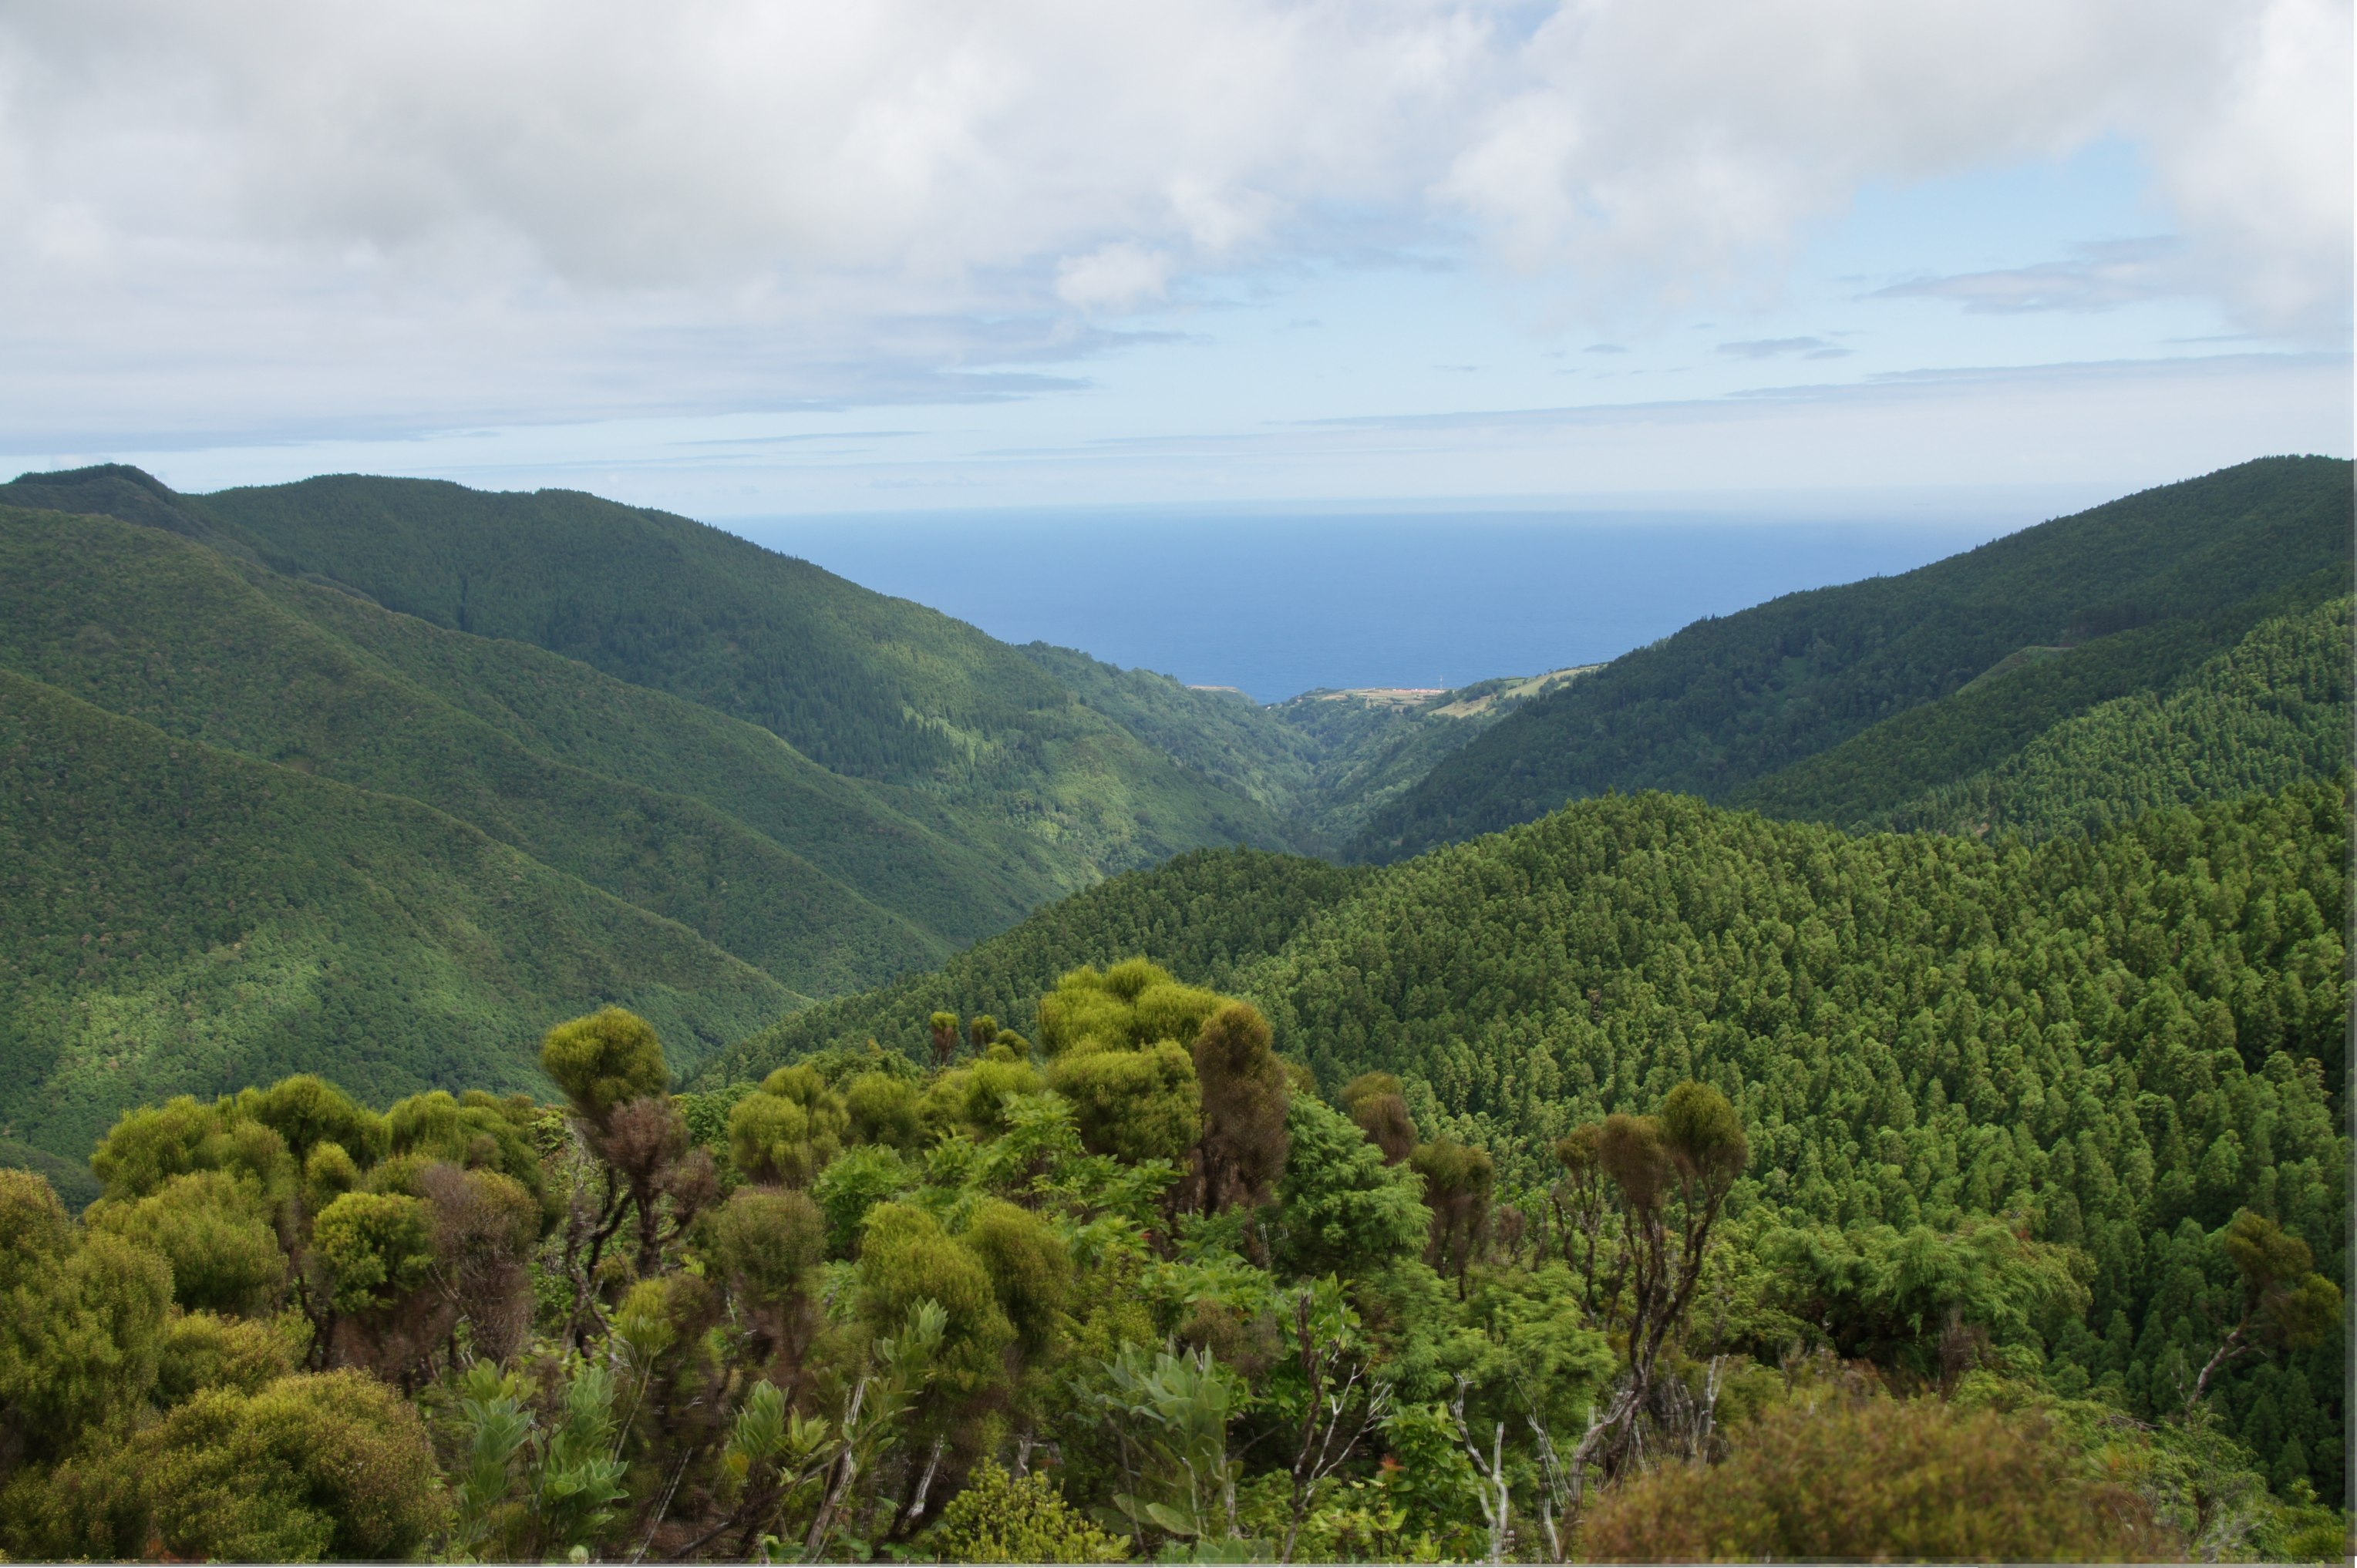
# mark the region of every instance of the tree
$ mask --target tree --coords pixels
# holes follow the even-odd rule
[[[1597,1158],[1614,1184],[1622,1219],[1620,1259],[1609,1296],[1624,1316],[1629,1372],[1602,1419],[1582,1438],[1567,1464],[1567,1511],[1580,1508],[1587,1469],[1599,1459],[1616,1469],[1651,1395],[1659,1358],[1692,1299],[1726,1197],[1749,1159],[1748,1144],[1739,1117],[1723,1093],[1690,1080],[1673,1088],[1654,1118],[1616,1114],[1603,1122],[1597,1138]]]
[[[751,1361],[769,1368],[770,1376],[790,1391],[797,1389],[802,1358],[815,1327],[816,1305],[812,1294],[813,1273],[825,1260],[826,1226],[817,1205],[802,1191],[742,1188],[709,1216],[706,1245],[716,1275],[729,1285],[752,1328]]]
[[[602,1132],[614,1110],[624,1104],[664,1092],[669,1088],[669,1074],[660,1039],[651,1024],[622,1008],[608,1006],[595,1014],[558,1025],[548,1032],[542,1047],[542,1067],[565,1093],[578,1115],[592,1127]]]
[[[287,1278],[287,1262],[273,1227],[263,1218],[261,1195],[221,1171],[195,1171],[171,1177],[157,1192],[128,1201],[101,1199],[86,1218],[90,1224],[123,1236],[171,1263],[175,1299],[187,1309],[238,1313],[261,1312],[274,1303]]]
[[[1255,1208],[1267,1203],[1283,1174],[1288,1147],[1286,1124],[1291,1090],[1284,1065],[1274,1053],[1272,1030],[1259,1013],[1245,1003],[1229,1003],[1205,1023],[1193,1046],[1192,1058],[1201,1098],[1203,1131],[1196,1159],[1203,1211],[1216,1213],[1232,1207]]]
[[[1418,1138],[1400,1079],[1388,1072],[1360,1073],[1345,1086],[1341,1101],[1351,1119],[1382,1151],[1386,1164],[1396,1165],[1405,1162],[1414,1152]]]
[[[1352,1122],[1317,1099],[1305,1095],[1294,1097],[1287,1110],[1288,1159],[1271,1220],[1275,1266],[1288,1277],[1315,1279],[1332,1273],[1350,1279],[1381,1273],[1399,1262],[1415,1257],[1427,1244],[1434,1219],[1421,1198],[1422,1181],[1404,1165],[1390,1165]]]
[[[1108,1155],[1133,1165],[1154,1158],[1180,1161],[1202,1135],[1201,1097],[1191,1053],[1173,1041],[1166,1041],[1143,1049],[1082,1047],[1055,1057],[1049,1064],[1048,1084],[1071,1102],[1083,1144],[1092,1153]]]
[[[59,1237],[48,1221],[51,1212],[27,1187],[42,1178],[9,1172],[8,1208],[30,1220],[30,1236],[0,1251],[15,1283],[0,1295],[0,1464],[9,1458],[6,1448],[38,1461],[70,1452],[88,1432],[119,1421],[145,1400],[155,1382],[171,1294],[170,1268],[163,1259],[105,1232]]]
[[[2199,1373],[2186,1403],[2190,1408],[2203,1399],[2214,1376],[2233,1360],[2264,1348],[2295,1348],[2318,1342],[2341,1318],[2341,1296],[2338,1288],[2313,1269],[2313,1255],[2306,1242],[2284,1230],[2276,1222],[2246,1209],[2238,1212],[2221,1235],[2221,1243],[2236,1270],[2244,1287],[2244,1311]]]
[[[1426,1202],[1433,1216],[1426,1262],[1458,1280],[1459,1299],[1464,1299],[1467,1272],[1488,1234],[1496,1165],[1488,1152],[1443,1138],[1417,1146],[1408,1164],[1424,1179]]]
[[[957,1052],[961,1036],[960,1021],[954,1013],[941,1011],[932,1014],[929,1022],[929,1029],[936,1069],[946,1069]]]
[[[943,1562],[983,1563],[1092,1563],[1122,1562],[1127,1557],[1127,1542],[1095,1527],[1066,1503],[1049,1478],[1038,1473],[1014,1478],[994,1459],[985,1459],[945,1510],[926,1542]]]
[[[433,1452],[415,1408],[382,1383],[355,1371],[284,1377],[253,1395],[219,1388],[200,1393],[133,1444],[130,1460],[142,1469],[158,1541],[177,1558],[254,1561],[398,1560],[416,1555],[440,1523]]]

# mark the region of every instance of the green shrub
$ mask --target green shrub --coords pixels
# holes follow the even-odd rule
[[[1080,1563],[1121,1562],[1127,1556],[1127,1541],[1095,1527],[1068,1505],[1047,1476],[1035,1474],[1014,1478],[994,1460],[985,1459],[945,1510],[927,1542],[942,1562],[980,1563]]]
[[[2152,1561],[2170,1558],[2179,1546],[2137,1494],[2082,1473],[2036,1418],[1954,1410],[1938,1400],[1876,1401],[1774,1410],[1731,1439],[1728,1458],[1715,1466],[1672,1462],[1604,1493],[1580,1534],[1581,1555],[1590,1561]]]

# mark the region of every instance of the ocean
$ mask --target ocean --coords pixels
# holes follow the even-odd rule
[[[1017,518],[1006,515],[737,520],[726,527],[869,587],[933,607],[1011,643],[1038,639],[1082,650],[1111,663],[1161,671],[1191,684],[1236,687],[1266,703],[1319,687],[1445,687],[1608,660],[1710,616],[1724,615],[1788,593],[1910,570],[2037,520],[1985,518],[1879,523],[1684,513]]]

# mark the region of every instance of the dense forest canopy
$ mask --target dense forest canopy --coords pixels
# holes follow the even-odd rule
[[[1371,1070],[1325,1090],[1256,1007],[1136,958],[1068,971],[1030,1008],[1037,1042],[989,1017],[929,1016],[930,1067],[874,1047],[835,1049],[716,1090],[676,1095],[658,1031],[618,1007],[549,1030],[541,1057],[564,1101],[426,1092],[373,1112],[315,1077],[131,1112],[96,1148],[102,1196],[79,1220],[29,1172],[0,1172],[0,1544],[14,1555],[210,1556],[1033,1561],[1525,1559],[1910,1552],[1933,1557],[2329,1555],[2347,1528],[2317,1497],[2304,1440],[2337,1455],[2306,1360],[2340,1340],[2339,1267],[2303,1237],[2332,1199],[2276,1182],[2212,1226],[2212,1191],[2154,1236],[2159,1361],[2128,1331],[2091,1341],[2084,1324],[2104,1265],[2044,1221],[2055,1197],[1991,1214],[1975,1182],[1953,1203],[1873,1221],[1770,1182],[1780,1110],[1690,1076],[1571,1122],[1524,1183],[1486,1148],[1418,1124],[1429,1087]],[[2347,1155],[2296,1072],[2277,1099],[2276,1154]],[[2253,1385],[2283,1444],[2259,1454],[2228,1390]],[[2244,819],[2296,836],[2320,798]],[[1716,1464],[1716,1486],[1677,1490],[1696,1463]]]

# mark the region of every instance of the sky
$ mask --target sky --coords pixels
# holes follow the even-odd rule
[[[191,491],[350,470],[443,477],[490,488],[576,487],[759,532],[804,518],[1102,517],[1131,509],[1236,513],[1562,508],[1886,510],[1972,496],[2020,520],[2272,452],[2352,452],[2352,11],[2347,0],[1190,0],[823,5],[726,0],[374,4],[81,0],[0,7],[0,462],[20,469],[130,460]]]

